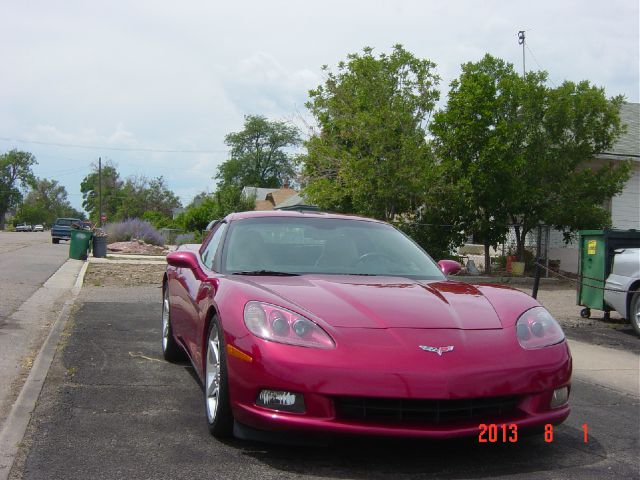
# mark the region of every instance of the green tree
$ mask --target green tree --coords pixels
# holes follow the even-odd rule
[[[208,224],[213,220],[220,219],[231,213],[239,211],[253,210],[255,203],[255,196],[244,197],[240,188],[230,185],[220,188],[212,194],[201,196],[197,205],[193,203],[180,215],[178,221],[185,231],[199,232],[205,229]]]
[[[308,153],[301,157],[304,194],[313,202],[324,208],[367,215],[386,220],[393,220],[398,215],[413,219],[419,207],[423,205],[432,179],[433,162],[424,127],[440,95],[436,87],[440,79],[434,72],[435,64],[429,60],[417,58],[400,45],[396,45],[390,54],[374,55],[372,48],[365,48],[363,52],[348,55],[346,62],[340,62],[335,72],[323,67],[327,77],[325,83],[311,91],[307,106],[315,118],[320,130],[305,143]]]
[[[108,161],[102,167],[102,213],[107,216],[109,221],[115,219],[119,208],[122,204],[121,193],[123,183],[117,170],[116,165]],[[82,206],[89,214],[90,219],[94,222],[98,222],[100,213],[99,210],[99,180],[98,165],[94,163],[92,166],[92,171],[82,180],[80,189],[83,196],[83,201]]]
[[[22,199],[22,194],[19,187],[25,188],[33,182],[35,178],[32,171],[33,165],[37,164],[35,157],[30,153],[13,149],[6,153],[0,155],[0,229],[4,229],[5,225],[5,216],[8,211],[16,207]]]
[[[50,179],[34,179],[32,188],[25,197],[16,214],[16,221],[34,224],[42,223],[51,226],[58,217],[84,218],[84,213],[78,211],[71,206],[66,189],[55,180]]]
[[[114,217],[118,219],[135,218],[143,218],[145,214],[153,212],[161,215],[166,218],[171,218],[173,210],[181,206],[179,199],[168,187],[165,180],[162,176],[150,179],[143,175],[126,178],[119,192],[120,204]]]
[[[608,149],[621,133],[619,111],[622,97],[607,99],[603,90],[592,86],[587,82],[574,83],[566,82],[556,89],[546,86],[547,72],[529,72],[524,79],[516,73],[512,65],[487,54],[480,62],[462,64],[462,76],[452,82],[446,107],[435,115],[430,128],[434,136],[434,145],[442,165],[442,183],[453,186],[458,198],[449,198],[450,208],[457,212],[459,225],[467,232],[480,239],[485,247],[485,271],[490,272],[489,248],[504,239],[510,222],[515,225],[519,257],[524,260],[524,240],[528,232],[541,222],[569,231],[589,225],[595,229],[608,223],[607,214],[600,206],[604,200],[620,191],[628,174],[629,166],[590,168],[588,163],[595,153]]]
[[[216,175],[219,187],[234,186],[240,189],[245,186],[268,187],[280,187],[285,183],[293,178],[295,173],[292,157],[285,149],[299,145],[300,141],[299,133],[296,128],[284,122],[270,121],[263,116],[247,115],[245,119],[243,131],[228,134],[225,138],[225,142],[231,149],[230,158],[221,164]]]

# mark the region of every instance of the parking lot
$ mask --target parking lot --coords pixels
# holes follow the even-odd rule
[[[189,364],[169,364],[160,359],[160,292],[157,285],[121,288],[111,286],[93,287],[86,284],[77,302],[77,311],[69,322],[10,477],[14,479],[73,478],[301,478],[638,478],[640,409],[638,399],[578,378],[573,380],[572,414],[564,424],[555,429],[552,442],[546,442],[542,434],[519,438],[517,443],[479,444],[477,438],[440,442],[352,438],[335,439],[326,445],[307,446],[267,444],[235,440],[220,442],[209,435],[205,424],[201,389]],[[588,442],[584,441],[584,424],[588,426]]]

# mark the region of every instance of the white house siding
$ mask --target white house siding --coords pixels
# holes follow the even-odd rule
[[[614,229],[635,229],[640,230],[640,162],[636,161],[633,165],[631,176],[620,195],[612,198],[611,209],[612,224]]]

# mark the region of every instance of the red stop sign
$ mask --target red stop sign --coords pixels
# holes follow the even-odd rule
[[[101,217],[101,221],[104,222],[107,220],[107,216],[106,215],[102,215]]]

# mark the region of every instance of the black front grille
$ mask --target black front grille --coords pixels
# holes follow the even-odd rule
[[[443,423],[478,418],[482,418],[485,422],[497,417],[511,413],[515,410],[518,402],[518,397],[498,397],[446,400],[424,399],[399,399],[356,397],[334,397],[337,417],[341,419],[372,421],[421,422],[430,423]]]

